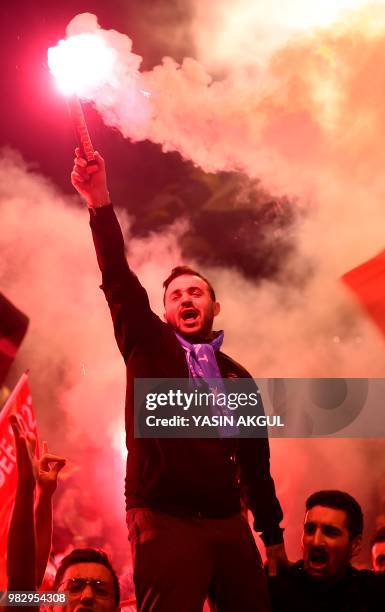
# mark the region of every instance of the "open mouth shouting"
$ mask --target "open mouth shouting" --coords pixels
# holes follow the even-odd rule
[[[180,316],[183,322],[186,327],[194,327],[197,323],[200,317],[200,312],[196,308],[190,307],[192,308],[186,308],[181,311]]]
[[[310,549],[308,556],[308,561],[309,569],[315,573],[323,574],[326,570],[329,559],[329,554],[325,548],[318,547],[314,547]]]

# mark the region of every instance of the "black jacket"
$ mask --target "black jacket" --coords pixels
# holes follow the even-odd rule
[[[282,533],[279,524],[283,517],[270,473],[269,446],[267,439],[174,439],[134,438],[134,378],[181,378],[188,379],[189,375],[184,351],[170,326],[162,321],[151,309],[146,291],[129,268],[125,257],[123,237],[112,205],[90,211],[90,222],[98,261],[102,274],[102,285],[112,316],[116,340],[127,366],[126,415],[126,442],[128,451],[125,494],[127,507],[148,507],[186,516],[224,517],[239,512],[241,493],[254,515],[256,531],[261,531],[266,544],[282,542]],[[222,352],[217,352],[216,357],[222,376],[251,377],[247,371]]]
[[[303,568],[303,562],[299,561],[288,569],[284,570],[276,577],[269,577],[269,588],[271,597],[273,612],[383,612],[385,608],[385,574],[375,574],[369,570],[358,570],[349,565],[345,576],[337,580],[316,580],[308,576]]]

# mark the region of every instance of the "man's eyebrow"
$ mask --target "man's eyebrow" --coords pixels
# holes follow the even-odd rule
[[[320,523],[319,525],[322,529],[325,528],[341,531],[341,530],[338,526],[328,523]],[[318,524],[316,521],[306,521],[305,523],[304,521],[304,526],[308,525],[309,526],[314,526]]]
[[[186,288],[187,291],[198,290],[203,292],[203,290],[200,286],[194,285],[192,285]],[[181,289],[177,288],[173,290],[172,290],[169,295],[172,295],[177,294],[182,292]]]
[[[335,525],[331,524],[323,524],[322,527],[324,529],[338,533],[342,533],[342,532],[341,528]]]

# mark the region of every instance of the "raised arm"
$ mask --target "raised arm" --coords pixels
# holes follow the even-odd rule
[[[35,590],[40,587],[43,579],[51,547],[52,527],[52,497],[57,485],[57,478],[60,471],[65,464],[65,459],[52,454],[48,454],[46,444],[43,445],[43,454],[39,460],[36,455],[36,441],[33,434],[26,432],[21,421],[12,414],[10,421],[15,436],[18,476],[16,496],[8,537],[7,573],[8,577],[8,590]],[[36,505],[34,510],[34,503],[36,483],[37,487]]]
[[[125,360],[138,342],[142,342],[146,336],[151,337],[162,324],[158,317],[151,310],[147,294],[136,276],[130,269],[127,263],[122,232],[110,201],[104,161],[100,154],[95,151],[95,157],[98,167],[98,171],[88,174],[86,161],[80,157],[80,152],[77,148],[71,179],[73,185],[86,202],[90,210],[90,223],[98,262],[102,275],[102,288],[105,294],[111,313],[114,326],[115,336],[120,350]]]
[[[12,415],[10,421],[15,438],[18,476],[17,474],[17,487],[15,501],[8,534],[7,563],[8,591],[35,590],[36,585],[35,564],[35,537],[34,514],[34,494],[36,481],[30,456],[28,445],[34,450],[35,440],[23,431],[22,427],[16,416]]]
[[[43,442],[43,453],[36,466],[37,490],[35,509],[36,556],[36,584],[37,588],[41,587],[48,561],[52,543],[52,525],[53,521],[52,508],[52,499],[57,487],[58,474],[65,465],[65,459],[56,455],[48,453],[47,443]]]

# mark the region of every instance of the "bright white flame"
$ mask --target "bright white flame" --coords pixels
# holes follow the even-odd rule
[[[48,49],[48,65],[57,82],[58,86],[63,93],[67,95],[77,94],[81,97],[87,97],[100,86],[107,82],[111,75],[116,57],[115,51],[108,46],[98,32],[94,33],[86,32],[69,38],[65,40],[60,40],[57,46]]]

